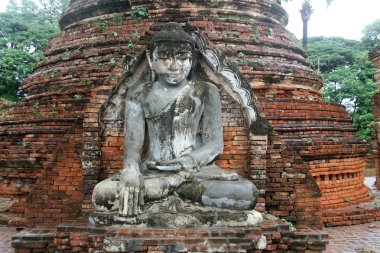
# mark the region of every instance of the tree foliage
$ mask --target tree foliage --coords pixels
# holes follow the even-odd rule
[[[59,29],[57,20],[64,7],[69,3],[69,0],[40,0],[37,2],[30,0],[22,0],[18,2],[14,0],[10,0],[7,7],[7,11],[0,14],[0,96],[12,100],[21,99],[19,88],[21,83],[34,68],[47,45],[50,38],[59,32]]]
[[[323,93],[323,96],[325,100],[334,102],[345,106],[352,117],[353,124],[357,129],[357,135],[367,141],[370,141],[371,134],[371,130],[373,123],[372,107],[371,102],[372,97],[377,91],[377,87],[373,79],[375,72],[375,70],[369,61],[358,61],[351,65],[339,66],[331,72],[323,74],[325,81]]]
[[[0,51],[0,91],[1,97],[10,100],[14,100],[18,97],[21,97],[19,86],[22,80],[24,80],[38,62],[40,58],[35,54],[31,54],[25,51],[11,48]]]
[[[339,37],[326,37],[321,36],[317,37],[311,37],[309,40],[310,43],[307,51],[313,68],[323,73],[327,73],[332,71],[340,66],[344,66],[351,65],[355,63],[357,59],[356,59],[363,51],[362,45],[359,41],[353,40],[349,40]]]
[[[362,32],[364,36],[362,37],[362,41],[365,46],[369,49],[376,47],[380,47],[380,18],[372,23],[366,26]]]
[[[313,68],[319,71],[324,78],[323,99],[329,101],[345,106],[352,118],[353,124],[357,129],[357,135],[367,141],[371,139],[371,131],[373,123],[372,107],[371,102],[372,97],[377,91],[377,87],[374,80],[375,68],[368,59],[368,53],[364,42],[334,37],[314,37],[309,39],[309,47],[308,49],[309,59]]]

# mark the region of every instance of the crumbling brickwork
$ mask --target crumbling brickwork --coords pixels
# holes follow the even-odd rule
[[[306,163],[317,182],[322,192],[321,204],[323,208],[335,208],[363,202],[370,200],[367,187],[363,184],[364,178],[364,169],[366,165],[367,144],[355,136],[355,128],[351,125],[351,121],[347,113],[343,107],[330,103],[314,100],[309,101],[304,99],[284,98],[279,98],[273,101],[271,98],[260,99],[264,112],[267,112],[266,117],[276,131],[282,138],[302,159]]]

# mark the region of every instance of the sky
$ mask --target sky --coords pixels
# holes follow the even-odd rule
[[[380,0],[335,0],[327,7],[326,0],[311,0],[314,11],[310,19],[308,29],[309,36],[336,36],[348,39],[354,39],[359,40],[362,36],[362,31],[366,25],[370,24],[380,18]],[[289,22],[287,29],[296,35],[297,39],[302,37],[302,23],[301,16],[299,12],[301,6],[302,0],[293,0],[283,5],[289,14]]]
[[[314,11],[309,22],[309,29],[308,27],[309,36],[336,36],[343,37],[347,39],[354,39],[359,40],[362,36],[362,31],[365,26],[380,18],[380,0],[335,0],[328,8],[325,0],[311,0]],[[297,39],[302,37],[302,22],[299,10],[301,6],[302,0],[292,0],[285,4],[283,4],[289,15],[289,22],[287,29],[296,35]],[[8,0],[0,0],[0,12],[5,10]]]

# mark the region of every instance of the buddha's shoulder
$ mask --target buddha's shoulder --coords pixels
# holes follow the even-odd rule
[[[197,81],[193,83],[196,90],[198,90],[202,92],[219,92],[218,88],[212,83],[204,81]]]
[[[152,85],[152,83],[150,82],[138,82],[133,84],[128,88],[127,97],[128,98],[132,98],[139,99],[143,98],[146,93],[151,89]]]

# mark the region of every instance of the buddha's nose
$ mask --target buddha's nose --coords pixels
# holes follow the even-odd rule
[[[171,59],[169,63],[169,69],[172,70],[177,70],[178,68],[178,59],[177,61],[176,57],[171,57]]]

